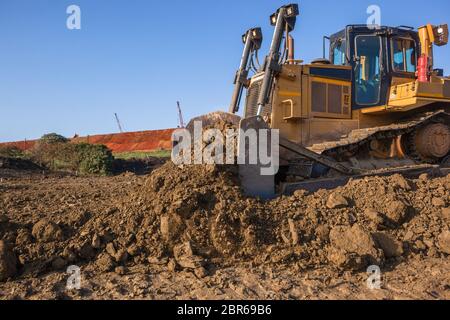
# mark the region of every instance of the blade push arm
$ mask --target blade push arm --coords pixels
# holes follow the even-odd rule
[[[275,77],[281,70],[281,65],[280,61],[281,55],[280,51],[285,31],[288,33],[294,29],[296,21],[296,17],[299,15],[298,4],[289,4],[291,5],[284,6],[278,9],[270,18],[271,24],[275,26],[275,29],[269,53],[266,58],[264,64],[264,76],[258,100],[258,115],[261,115],[264,106],[269,102],[270,92]],[[286,33],[286,39],[289,36]]]
[[[262,35],[261,28],[254,28],[249,30],[244,34],[242,38],[244,43],[244,49],[239,68],[236,74],[234,82],[234,89],[231,103],[229,108],[229,112],[234,114],[234,113],[238,112],[241,98],[244,87],[247,87],[248,79],[248,71],[250,58],[253,53],[254,52],[260,49],[262,41]]]

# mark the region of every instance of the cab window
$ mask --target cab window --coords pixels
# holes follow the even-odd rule
[[[412,73],[416,72],[417,59],[415,46],[416,47],[415,41],[411,39],[399,38],[395,38],[392,40],[393,56],[393,67],[394,71],[399,72],[405,72]]]
[[[346,65],[346,41],[342,39],[340,39],[335,42],[333,52],[333,64],[336,65]]]
[[[356,103],[361,106],[375,105],[380,102],[381,79],[382,75],[381,73],[382,41],[380,36],[372,35],[359,35],[355,38],[356,44],[356,56],[355,77],[356,99]]]

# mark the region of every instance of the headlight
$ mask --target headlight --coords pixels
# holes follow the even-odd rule
[[[297,4],[289,4],[291,5],[283,6],[276,11],[276,13],[272,14],[270,17],[270,22],[272,26],[275,26],[278,21],[277,20],[281,9],[285,10],[284,11],[283,15],[283,19],[291,19],[296,17],[299,13],[299,9]],[[294,18],[294,22],[295,24],[295,20]]]
[[[276,13],[274,14],[270,17],[270,19],[271,25],[274,26],[276,25],[277,21],[278,14]]]
[[[448,25],[444,24],[436,26],[433,26],[434,44],[436,44],[438,46],[442,46],[447,44],[448,42],[449,33],[448,29]]]
[[[286,15],[289,17],[293,17],[298,15],[299,13],[299,9],[297,4],[291,4],[286,7]]]

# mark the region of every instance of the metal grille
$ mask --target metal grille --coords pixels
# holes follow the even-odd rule
[[[341,114],[342,112],[342,86],[332,84],[328,84],[328,112],[330,113]]]
[[[256,116],[257,114],[258,109],[257,104],[261,87],[262,81],[261,79],[261,81],[253,82],[248,89],[247,92],[245,107],[245,113],[244,111],[245,118]],[[270,102],[263,108],[262,112],[262,116],[269,115],[271,114],[272,107]]]
[[[315,112],[326,112],[327,102],[327,85],[324,83],[317,82],[313,81],[311,85],[312,86],[311,90],[312,98],[312,111]]]

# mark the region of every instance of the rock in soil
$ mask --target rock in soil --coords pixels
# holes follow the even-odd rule
[[[59,241],[63,240],[63,233],[61,229],[57,224],[46,219],[42,219],[35,224],[32,229],[32,234],[35,239],[40,242],[48,242]]]
[[[448,222],[446,223],[450,223],[450,208],[443,208],[441,212],[441,215],[444,220]]]
[[[98,234],[94,234],[94,237],[93,235],[91,246],[95,249],[100,249],[101,247],[101,239],[99,235]]]
[[[404,221],[407,214],[408,207],[401,201],[394,201],[390,203],[389,203],[387,208],[386,211],[386,215],[392,222],[396,224],[400,224]]]
[[[32,243],[33,239],[31,233],[26,229],[19,229],[17,232],[17,236],[15,242],[16,245],[19,246],[24,246],[29,244]]]
[[[348,203],[347,199],[341,195],[336,193],[332,193],[329,197],[327,201],[327,208],[332,209],[338,209],[348,207],[349,204]]]
[[[436,197],[432,199],[432,205],[436,207],[445,207],[446,204],[444,199],[442,198]]]
[[[374,232],[373,237],[378,245],[383,251],[386,258],[390,258],[399,257],[403,254],[403,247],[402,243],[396,240],[396,239],[385,233],[375,233]]]
[[[119,266],[115,268],[115,273],[119,275],[125,275],[127,271],[125,267],[123,266]]]
[[[195,275],[199,278],[205,278],[208,274],[208,273],[206,269],[202,267],[199,267],[194,270]]]
[[[52,262],[52,268],[56,270],[60,270],[64,268],[67,264],[66,260],[60,257],[56,257]]]
[[[449,254],[450,254],[450,231],[446,230],[448,231],[444,231],[439,235],[438,240],[440,250],[444,253]]]
[[[204,259],[198,256],[194,255],[190,242],[186,242],[179,245],[175,246],[173,251],[176,262],[182,267],[184,268],[193,269],[201,268],[204,264]]]
[[[17,272],[17,258],[11,247],[4,241],[0,240],[0,282],[5,281],[9,278],[11,278],[15,276]]]
[[[174,272],[176,271],[178,266],[176,261],[174,260],[176,259],[169,259],[168,263],[167,264],[167,268],[169,272]]]
[[[383,256],[378,249],[370,233],[366,231],[359,225],[356,224],[352,227],[337,226],[330,231],[330,238],[331,248],[329,248],[329,259],[336,267],[346,269],[346,268],[358,270],[372,264],[381,265]]]
[[[113,258],[108,254],[106,253],[102,253],[98,258],[96,262],[96,266],[100,271],[104,272],[108,272],[114,269],[115,265]]]
[[[383,216],[376,210],[372,208],[369,208],[365,210],[364,214],[372,221],[377,225],[379,225],[383,224],[384,220]]]

